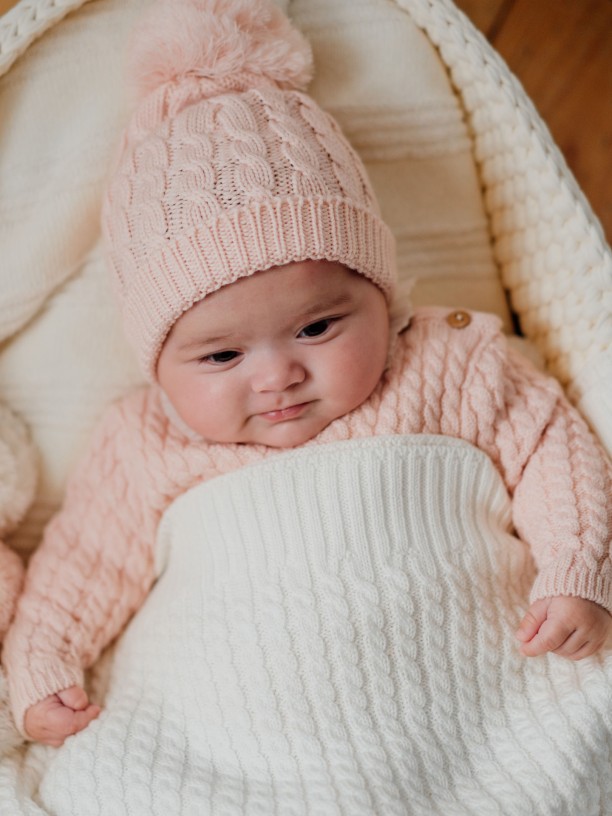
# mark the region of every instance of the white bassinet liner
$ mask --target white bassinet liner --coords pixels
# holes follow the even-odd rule
[[[511,328],[504,286],[523,329],[543,353],[551,372],[559,376],[604,442],[612,448],[612,408],[610,256],[597,223],[532,106],[501,60],[461,13],[447,0],[297,0],[282,3],[313,43],[317,73],[311,90],[322,104],[332,110],[365,159],[386,216],[397,236],[401,274],[421,276],[414,300],[496,311]],[[41,479],[36,503],[12,543],[30,549],[61,499],[67,475],[104,406],[140,380],[124,339],[109,291],[99,240],[99,205],[110,157],[127,114],[122,75],[126,35],[151,0],[22,0],[0,20],[0,179],[0,289],[0,338],[6,338],[0,357],[0,395],[28,421],[41,455]]]
[[[612,812],[612,695],[612,657],[574,663],[551,655],[529,660],[519,657],[513,632],[527,603],[534,568],[526,546],[511,535],[511,501],[489,457],[467,443],[439,436],[391,437],[349,441],[292,451],[194,487],[171,506],[162,519],[158,539],[159,581],[119,643],[102,716],[58,751],[34,752],[21,767],[11,759],[0,772],[0,811],[15,816],[34,813],[24,792],[47,763],[38,795],[41,812],[61,816],[183,816],[187,814],[371,816],[435,816],[488,814],[502,816],[610,816]]]

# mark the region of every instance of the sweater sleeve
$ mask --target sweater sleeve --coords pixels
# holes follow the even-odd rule
[[[119,634],[129,618],[141,604],[154,579],[153,553],[154,526],[141,498],[142,488],[134,471],[135,451],[127,443],[125,431],[126,422],[120,403],[111,408],[95,431],[88,451],[68,483],[64,505],[48,526],[42,541],[29,566],[24,590],[4,645],[3,661],[7,670],[11,703],[17,725],[23,732],[23,717],[28,707],[59,690],[83,683],[83,670],[92,664],[106,645]]]
[[[531,548],[538,570],[531,594],[531,600],[560,595],[576,596],[594,601],[612,613],[612,467],[608,457],[576,409],[569,403],[557,381],[543,374],[528,361],[503,343],[504,397],[496,413],[494,436],[498,460],[512,496],[513,522],[517,533]]]
[[[549,423],[525,466],[514,494],[514,523],[519,535],[531,545],[538,571],[531,593],[531,600],[560,595],[578,596],[598,603],[612,613],[612,467],[605,453],[576,410],[561,396],[555,407]]]

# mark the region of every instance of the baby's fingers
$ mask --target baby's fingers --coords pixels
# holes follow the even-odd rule
[[[537,656],[549,652],[554,652],[559,650],[573,633],[574,629],[569,629],[557,622],[546,620],[542,625],[537,633],[529,642],[525,642],[521,645],[520,650],[521,654],[528,657]]]
[[[595,654],[599,652],[604,645],[605,639],[595,636],[587,636],[583,633],[575,632],[563,645],[560,649],[556,650],[556,653],[573,661],[577,661]]]
[[[559,647],[551,651],[560,656],[572,659],[578,659],[573,656],[581,653],[582,657],[583,650],[586,650],[589,645],[589,640],[583,631],[577,629],[571,633]]]
[[[527,611],[522,620],[516,632],[516,637],[523,642],[529,641],[535,636],[546,619],[550,601],[548,597],[534,602]]]
[[[59,707],[48,713],[45,743],[52,744],[51,740],[58,741],[60,745],[67,737],[75,734],[82,730],[94,719],[99,715],[100,707],[88,704],[87,708],[81,711],[75,711],[66,707]]]
[[[99,706],[91,704],[84,711],[78,711],[74,713],[72,735],[82,730],[93,720],[98,716],[101,710]]]
[[[57,696],[62,704],[74,710],[85,710],[89,704],[89,700],[86,692],[80,686],[73,686],[57,692]]]

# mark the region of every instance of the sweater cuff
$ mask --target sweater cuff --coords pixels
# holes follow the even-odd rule
[[[8,674],[10,702],[12,711],[16,726],[23,737],[30,739],[24,729],[24,719],[26,711],[29,707],[51,695],[75,685],[83,687],[84,679],[84,673],[81,668],[67,665],[60,662],[46,662],[44,666],[36,670],[31,669],[29,674],[23,673],[16,678]]]
[[[547,597],[564,596],[578,597],[595,602],[612,614],[612,582],[610,574],[606,573],[587,571],[584,562],[577,563],[575,558],[570,554],[567,558],[557,561],[542,569],[537,576],[530,594],[530,603]]]

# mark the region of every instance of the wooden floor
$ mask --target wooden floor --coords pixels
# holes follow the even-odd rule
[[[456,5],[466,13],[500,53],[521,82],[548,126],[574,174],[605,229],[608,241],[612,242],[612,0],[455,0]]]
[[[546,122],[578,181],[603,224],[608,240],[612,242],[612,0],[454,0],[494,45],[520,80]],[[0,0],[0,15],[15,4],[15,0]]]

